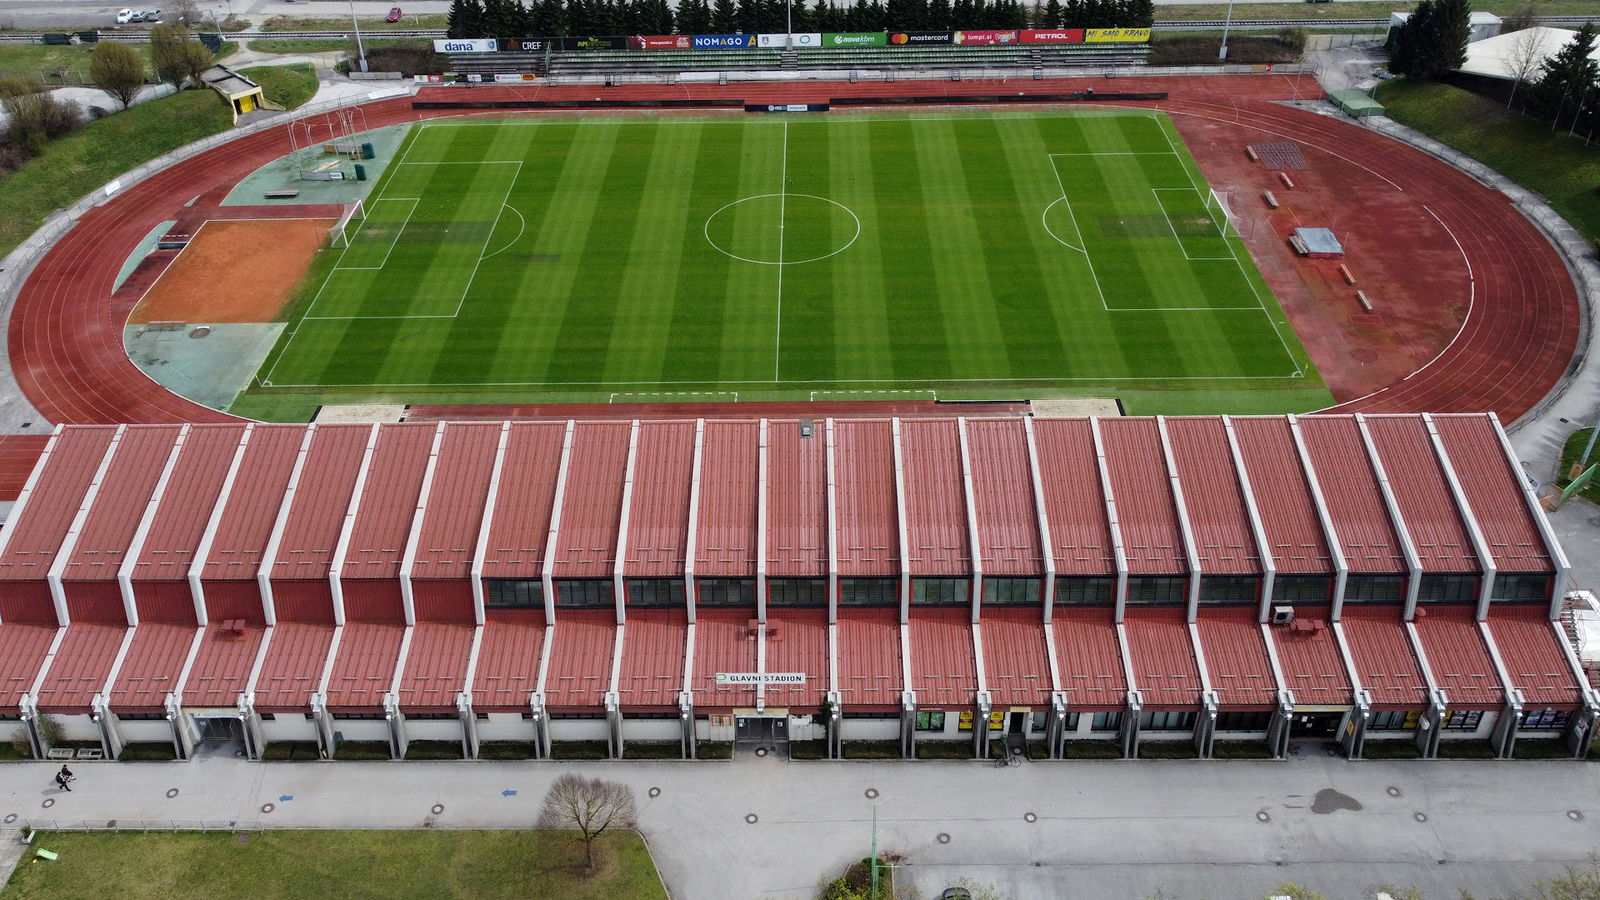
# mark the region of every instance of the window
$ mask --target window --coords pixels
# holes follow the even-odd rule
[[[1115,580],[1110,578],[1092,578],[1069,577],[1056,579],[1056,603],[1065,605],[1112,606],[1115,601]]]
[[[1195,713],[1191,711],[1184,712],[1176,711],[1146,711],[1140,714],[1141,729],[1153,731],[1181,731],[1192,730]]]
[[[628,606],[638,608],[661,608],[684,607],[684,583],[681,579],[671,578],[669,579],[630,579],[625,582]]]
[[[275,714],[271,713],[260,713],[259,717],[261,721],[275,721]]]
[[[1080,714],[1075,712],[1066,714],[1064,729],[1067,732],[1075,732],[1078,730],[1080,721]]]
[[[1419,602],[1446,603],[1476,603],[1479,578],[1475,575],[1423,575],[1419,584],[1418,597]]]
[[[117,719],[124,721],[164,721],[167,717],[164,712],[121,712],[116,714]]]
[[[1568,724],[1570,713],[1565,710],[1543,709],[1545,710],[1524,710],[1518,728],[1525,730],[1564,730]]]
[[[555,581],[556,605],[565,608],[597,608],[614,607],[614,583],[608,579],[563,579]]]
[[[434,712],[432,713],[405,713],[405,718],[412,721],[431,720],[455,720],[459,718],[459,713],[444,713]]]
[[[769,591],[768,600],[769,605],[792,607],[823,607],[827,606],[826,579],[773,579],[768,582]]]
[[[752,579],[729,579],[710,578],[697,580],[698,605],[708,607],[754,606],[754,583]]]
[[[1273,583],[1272,602],[1276,604],[1287,604],[1304,603],[1321,604],[1330,602],[1331,585],[1332,581],[1329,577],[1320,575],[1277,575]]]
[[[983,583],[983,603],[991,605],[1040,605],[1041,600],[1042,586],[1040,580],[1029,578],[986,578]]]
[[[1239,732],[1264,731],[1268,729],[1272,714],[1268,712],[1219,712],[1215,726],[1217,731]]]
[[[1419,716],[1416,711],[1393,710],[1373,711],[1369,727],[1373,730],[1415,730]]]
[[[1479,726],[1483,714],[1482,710],[1453,710],[1448,712],[1441,727],[1448,730],[1476,731]]]
[[[485,604],[487,608],[543,608],[543,583],[539,580],[485,579]]]
[[[1090,726],[1092,731],[1114,731],[1120,728],[1122,716],[1122,711],[1095,712]]]
[[[1510,574],[1502,573],[1496,575],[1492,590],[1492,600],[1498,600],[1521,602],[1547,602],[1550,598],[1550,576],[1543,574]]]
[[[1253,605],[1257,602],[1260,579],[1253,577],[1202,576],[1199,602],[1203,604],[1226,605]]]
[[[1043,732],[1047,730],[1047,717],[1049,714],[1045,712],[1033,712],[1030,718],[1030,730],[1034,732]]]
[[[915,717],[915,731],[943,732],[945,728],[945,711],[918,711]]]
[[[970,582],[964,578],[914,578],[912,582],[912,602],[918,605],[941,606],[961,605],[970,602]]]
[[[1128,582],[1127,605],[1185,604],[1187,600],[1186,591],[1188,581],[1187,577],[1131,577]]]
[[[343,721],[368,720],[385,720],[387,717],[385,713],[364,713],[338,712],[333,714],[336,720]]]
[[[900,606],[896,580],[892,578],[848,578],[840,580],[840,589],[839,605],[844,606]]]
[[[1346,583],[1344,601],[1354,603],[1400,603],[1403,598],[1404,577],[1397,576],[1350,575]]]

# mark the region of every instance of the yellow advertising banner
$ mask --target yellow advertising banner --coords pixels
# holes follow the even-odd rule
[[[970,709],[959,712],[958,721],[958,730],[964,732],[970,732],[973,727],[973,713]]]
[[[1005,712],[1002,710],[992,710],[989,716],[989,731],[998,731],[1003,730],[1005,722]]]
[[[1151,28],[1100,28],[1098,29],[1085,29],[1085,43],[1146,43],[1150,41]]]

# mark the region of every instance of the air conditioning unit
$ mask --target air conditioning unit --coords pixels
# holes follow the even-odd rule
[[[1285,626],[1291,624],[1294,619],[1294,609],[1291,605],[1273,606],[1271,621],[1273,625]]]

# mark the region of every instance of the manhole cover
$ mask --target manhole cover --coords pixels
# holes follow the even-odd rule
[[[951,840],[951,836],[947,833],[940,832],[936,837],[937,842],[941,844],[948,844]]]
[[[275,804],[269,802],[262,805],[260,811],[264,814],[271,814],[275,809]]]
[[[747,824],[756,824],[759,820],[757,815],[753,813],[745,815],[744,819]]]
[[[445,810],[445,805],[436,803],[431,808],[431,812],[435,815],[441,815]]]
[[[52,798],[47,798],[42,801],[42,807],[47,809],[55,805],[55,800]]]
[[[767,747],[756,748],[755,754],[759,757],[765,757],[768,753]]]
[[[1264,823],[1270,821],[1270,814],[1264,810],[1256,812],[1255,816],[1257,820]]]
[[[1036,814],[1030,811],[1030,812],[1025,813],[1023,817],[1026,822],[1031,823],[1037,822],[1038,818]]]
[[[179,789],[175,788],[170,788],[166,791],[165,796],[170,799],[177,797],[180,793]]]
[[[660,797],[661,792],[661,788],[653,786],[648,789],[648,796],[652,798]]]
[[[1428,816],[1424,813],[1418,812],[1414,814],[1414,819],[1420,823],[1426,823],[1428,820]]]
[[[870,787],[864,791],[864,796],[869,799],[875,799],[880,796],[880,792],[875,788]]]
[[[1583,813],[1578,810],[1569,810],[1565,813],[1569,819],[1573,821],[1581,821],[1583,818]]]
[[[193,339],[205,338],[207,336],[211,333],[211,328],[208,326],[200,326],[195,328],[189,333],[189,337]]]
[[[13,813],[5,816],[4,819],[5,824],[10,824],[15,822],[18,818],[17,814]]]
[[[1402,790],[1396,786],[1390,786],[1386,788],[1387,794],[1392,797],[1398,798],[1402,796]]]

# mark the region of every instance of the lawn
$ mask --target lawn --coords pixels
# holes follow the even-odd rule
[[[1584,134],[1569,138],[1565,130],[1552,130],[1550,123],[1519,115],[1498,102],[1447,84],[1399,79],[1383,83],[1376,96],[1390,117],[1471,156],[1522,186],[1543,196],[1551,206],[1591,241],[1600,236],[1600,195],[1595,189],[1600,183],[1600,144],[1584,146]]]
[[[680,119],[603,118],[430,124],[413,130],[369,198],[350,247],[321,254],[242,410],[270,413],[273,397],[311,398],[362,392],[417,400],[785,399],[1104,395],[1125,389],[1263,394],[1279,410],[1325,406],[1327,393],[1238,238],[1225,235],[1199,171],[1164,114],[1083,112]]]
[[[264,32],[309,31],[343,29],[351,25],[350,17],[306,16],[280,16],[271,17],[262,23],[260,30]],[[384,17],[359,17],[356,22],[362,31],[410,30],[439,30],[447,28],[449,16],[442,14],[430,14],[424,15],[406,14],[399,22],[391,23],[386,21]]]
[[[241,835],[220,834],[44,833],[36,838],[34,846],[58,853],[58,860],[21,864],[4,890],[7,900],[41,900],[90,895],[129,899],[195,896],[257,900],[323,900],[327,898],[470,898],[474,900],[557,896],[569,900],[654,900],[666,897],[644,841],[634,832],[611,833],[600,838],[596,874],[582,874],[582,842],[569,833],[515,831],[398,830],[392,831],[315,831],[281,830]]]
[[[260,85],[266,98],[290,110],[297,108],[309,100],[318,90],[318,81],[312,66],[306,62],[284,66],[261,66],[239,70],[241,74]]]
[[[88,124],[81,130],[46,146],[42,154],[8,177],[0,178],[0,209],[7,211],[0,218],[0,256],[11,251],[41,225],[48,214],[68,205],[134,167],[171,150],[229,128],[232,122],[226,102],[212,90],[189,91],[138,105],[125,111]]]

